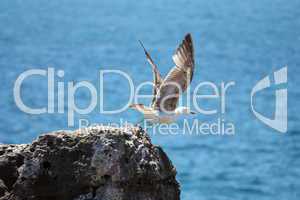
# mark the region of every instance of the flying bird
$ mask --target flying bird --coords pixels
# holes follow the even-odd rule
[[[177,107],[177,105],[180,95],[181,94],[186,91],[187,88],[192,81],[195,63],[194,62],[194,50],[193,45],[192,38],[189,32],[176,50],[172,58],[175,64],[176,65],[172,68],[164,79],[161,76],[157,66],[152,59],[150,55],[145,48],[141,41],[139,41],[143,49],[147,59],[150,64],[152,68],[153,76],[153,98],[150,106],[146,106],[142,104],[131,104],[129,107],[136,110],[140,112],[144,115],[144,119],[148,122],[155,123],[170,123],[176,121],[177,118],[182,115],[196,114],[196,112],[191,111],[191,109],[187,107]]]

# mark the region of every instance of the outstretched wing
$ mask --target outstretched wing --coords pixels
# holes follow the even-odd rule
[[[158,91],[156,99],[153,105],[154,108],[166,112],[174,111],[176,109],[178,100],[179,99],[179,95],[185,91],[189,85],[193,77],[194,67],[194,52],[192,38],[190,34],[187,34],[182,42],[175,52],[173,56],[173,60],[175,65],[168,74],[162,83]]]
[[[147,60],[151,66],[152,67],[153,77],[153,94],[152,105],[155,102],[158,90],[160,86],[163,81],[163,79],[162,79],[157,66],[152,59],[150,55],[145,48],[142,42],[139,40],[140,43],[142,47],[147,58]]]

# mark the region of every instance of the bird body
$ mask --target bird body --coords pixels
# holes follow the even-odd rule
[[[130,107],[140,112],[144,115],[144,119],[149,121],[153,123],[170,123],[176,121],[179,115],[184,115],[195,114],[195,112],[192,112],[189,108],[185,107],[177,107],[178,100],[180,95],[186,90],[190,83],[193,77],[194,67],[194,52],[192,39],[191,34],[187,34],[182,42],[176,50],[172,58],[175,64],[175,65],[163,80],[161,76],[156,65],[153,61],[150,55],[146,50],[143,45],[141,41],[140,42],[143,48],[148,61],[152,67],[153,77],[153,97],[152,102],[150,107],[146,106],[142,104],[134,104],[130,105]]]
[[[142,104],[133,104],[129,107],[135,109],[142,113],[144,115],[144,119],[148,122],[153,123],[161,123],[168,124],[176,121],[179,116],[192,114],[196,114],[195,112],[191,111],[190,110],[188,107],[177,107],[174,111],[166,113],[158,110],[156,110],[150,107],[147,107]]]

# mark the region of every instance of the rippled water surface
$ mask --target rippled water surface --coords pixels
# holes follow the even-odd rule
[[[196,69],[191,89],[195,88],[200,81],[212,81],[220,87],[222,82],[234,81],[235,85],[229,89],[226,98],[226,111],[224,115],[204,116],[200,114],[194,117],[202,122],[215,123],[219,117],[235,124],[235,136],[201,135],[183,135],[181,131],[174,135],[156,134],[149,129],[153,142],[162,146],[172,160],[178,171],[178,179],[181,184],[183,200],[225,200],[229,199],[292,200],[300,200],[300,157],[299,106],[300,42],[300,2],[296,0],[285,1],[281,0],[227,1],[169,1],[97,1],[61,0],[41,1],[1,0],[0,5],[0,125],[0,143],[19,143],[30,142],[40,134],[67,127],[67,114],[52,114],[30,115],[23,112],[16,106],[13,96],[13,85],[20,73],[32,68],[45,69],[52,67],[65,73],[63,79],[56,76],[55,82],[74,82],[86,80],[94,84],[99,92],[99,69],[118,69],[126,72],[132,77],[135,85],[152,79],[151,70],[138,43],[138,39],[142,40],[153,56],[164,76],[173,64],[171,58],[175,48],[186,32],[192,32],[196,54]],[[286,65],[288,66],[288,133],[281,134],[258,121],[252,113],[250,105],[250,91],[259,79]],[[125,79],[113,73],[104,79],[104,105],[105,109],[121,106],[128,99],[129,87]],[[34,76],[26,80],[22,86],[22,98],[25,104],[34,107],[47,106],[47,78]],[[78,119],[83,118],[93,123],[119,122],[121,117],[135,123],[141,116],[133,111],[125,111],[119,114],[111,115],[98,114],[99,106],[89,115],[75,115],[75,127],[78,127]],[[258,94],[256,109],[270,118],[274,113],[275,103],[275,87],[271,87]],[[76,103],[83,108],[89,103],[90,95],[85,89],[76,93]],[[220,98],[201,102],[203,108],[220,110]],[[145,93],[151,92],[151,88],[145,88]]]

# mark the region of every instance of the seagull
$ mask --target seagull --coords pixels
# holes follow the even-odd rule
[[[176,50],[172,58],[175,64],[176,65],[172,68],[164,79],[161,76],[157,66],[153,61],[150,55],[145,48],[142,42],[139,41],[143,49],[147,59],[152,68],[153,76],[153,96],[152,101],[150,106],[146,106],[142,104],[131,104],[129,107],[140,112],[144,115],[144,121],[152,123],[171,123],[176,121],[179,116],[185,115],[196,114],[196,112],[192,111],[187,107],[177,107],[178,102],[180,94],[184,93],[191,82],[193,77],[194,67],[194,51],[192,39],[190,32],[184,38],[182,42]]]

